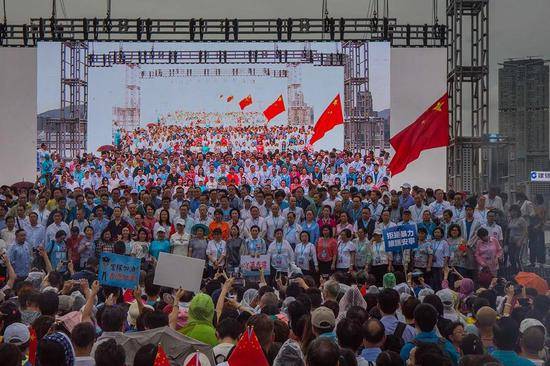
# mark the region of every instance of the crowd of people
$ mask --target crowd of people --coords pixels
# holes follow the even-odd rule
[[[543,201],[537,196],[532,202],[520,194],[513,202],[495,188],[478,195],[406,185],[393,188],[386,168],[388,154],[283,150],[194,151],[190,148],[194,138],[181,128],[158,125],[123,136],[117,149],[95,156],[90,153],[66,163],[42,147],[37,153],[41,170],[34,188],[0,186],[0,336],[0,365],[160,365],[165,354],[172,365],[244,365],[230,358],[250,343],[250,361],[271,366],[414,366],[549,365],[547,352],[550,300],[547,283],[541,278],[527,285],[519,279],[529,260],[533,270],[545,264],[544,224],[546,220]],[[159,254],[165,252],[205,260],[200,293],[157,286],[154,279]],[[130,256],[142,261],[138,287],[118,288],[99,283],[98,272],[102,252]],[[385,251],[384,232],[402,224],[416,227],[418,246],[410,250]],[[268,256],[269,266],[245,277],[240,264],[242,256]],[[135,146],[136,141],[147,141],[148,145]]]
[[[129,131],[122,129],[117,132],[116,140],[122,148],[135,153],[143,149],[151,149],[156,152],[182,152],[187,151],[205,153],[209,152],[222,153],[253,151],[261,154],[278,152],[310,150],[309,142],[313,134],[312,126],[268,125],[264,123],[250,126],[232,125],[215,125],[211,126],[198,124],[184,125],[186,126],[160,124],[149,124],[148,127]]]
[[[249,126],[265,124],[265,118],[262,113],[258,112],[237,111],[227,112],[196,112],[179,110],[178,110],[161,115],[158,119],[158,123],[169,125],[178,125],[187,126],[191,124],[195,125],[199,125],[212,127],[217,125],[232,126]]]

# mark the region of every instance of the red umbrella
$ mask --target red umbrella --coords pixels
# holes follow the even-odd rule
[[[536,289],[539,294],[545,295],[549,289],[547,281],[542,278],[536,274],[531,272],[519,272],[515,278],[518,284],[525,286],[527,288],[532,288]]]
[[[15,183],[11,186],[14,190],[27,189],[31,189],[34,187],[34,183],[25,181],[21,181],[16,183]]]
[[[100,146],[97,150],[99,152],[105,152],[112,151],[116,150],[115,146],[111,145],[102,145],[104,146]]]
[[[148,128],[154,127],[157,126],[157,123],[149,123],[145,126]]]

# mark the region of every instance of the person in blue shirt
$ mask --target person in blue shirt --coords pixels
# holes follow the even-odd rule
[[[8,256],[11,263],[18,278],[25,279],[28,275],[30,269],[32,258],[30,246],[26,239],[26,233],[24,229],[18,229],[15,234],[15,242],[9,247],[8,252]]]
[[[438,336],[435,328],[437,323],[438,313],[434,306],[428,304],[419,304],[414,312],[415,325],[417,329],[418,333],[412,341],[406,343],[401,350],[400,355],[405,362],[409,359],[411,350],[416,347],[426,343],[436,344],[441,347],[450,358],[454,366],[458,366],[459,355],[454,346],[447,340]]]
[[[363,329],[364,347],[361,353],[361,357],[368,362],[376,363],[376,361],[380,353],[382,353],[381,347],[385,342],[386,338],[385,333],[385,327],[379,320],[375,318],[371,318],[364,323],[362,327]]]
[[[512,317],[504,317],[498,320],[497,320],[493,328],[493,339],[497,349],[490,354],[504,366],[535,366],[535,363],[525,358],[519,356],[515,351],[517,347],[520,335],[519,330],[519,325]]]
[[[46,245],[45,250],[50,260],[53,269],[58,271],[62,273],[66,272],[67,268],[67,247],[65,242],[66,234],[65,230],[58,230],[55,235],[55,239],[51,241]]]
[[[157,239],[152,241],[149,247],[149,254],[157,260],[159,256],[160,252],[170,253],[170,241],[166,237],[166,230],[162,227],[157,228]]]

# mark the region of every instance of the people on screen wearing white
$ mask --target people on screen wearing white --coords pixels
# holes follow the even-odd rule
[[[340,232],[339,236],[340,240],[338,244],[337,251],[336,270],[344,272],[352,272],[354,268],[355,261],[356,249],[355,245],[352,241],[352,234],[349,229],[345,229]]]
[[[314,245],[310,241],[310,236],[308,232],[302,231],[300,234],[300,243],[297,244],[295,250],[295,262],[297,266],[301,269],[304,275],[310,275],[314,273],[318,273],[319,269],[316,250]],[[311,265],[313,262],[313,266]]]

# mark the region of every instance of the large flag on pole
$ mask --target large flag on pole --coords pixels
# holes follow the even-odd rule
[[[243,110],[248,106],[252,104],[252,99],[251,95],[248,95],[248,96],[242,99],[239,103],[240,109]]]
[[[449,142],[448,103],[448,96],[446,92],[444,95],[433,104],[412,123],[390,139],[390,143],[395,150],[395,154],[387,168],[391,171],[392,177],[405,170],[408,164],[417,159],[422,151],[434,148],[448,146]]]
[[[285,106],[284,101],[282,95],[280,95],[272,104],[265,109],[263,113],[267,120],[267,122],[271,121],[272,119],[281,113],[285,111]]]
[[[319,118],[314,127],[314,133],[310,141],[310,145],[321,139],[325,134],[331,130],[336,126],[344,123],[344,119],[342,109],[339,93],[331,102]]]

